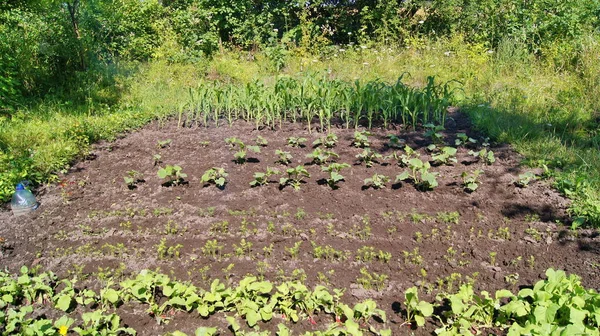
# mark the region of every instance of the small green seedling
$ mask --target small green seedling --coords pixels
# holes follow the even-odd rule
[[[530,182],[536,180],[537,178],[537,176],[532,172],[527,172],[523,174],[521,174],[519,175],[519,179],[514,183],[519,187],[524,188],[528,186]]]
[[[304,177],[309,178],[310,175],[303,165],[299,165],[299,166],[285,170],[289,177],[280,177],[280,183],[281,189],[287,185],[291,185],[295,191],[300,190],[301,185],[304,181]]]
[[[306,138],[300,137],[291,137],[287,139],[288,146],[293,147],[304,147],[307,140]]]
[[[326,179],[327,182],[329,186],[333,189],[337,189],[338,187],[337,183],[344,180],[344,176],[341,175],[340,172],[342,169],[351,167],[350,166],[350,165],[346,163],[331,163],[330,165],[326,167],[322,167],[322,171],[330,173],[330,177]]]
[[[439,164],[443,164],[450,165],[457,162],[457,158],[455,157],[457,152],[457,149],[452,147],[448,147],[446,146],[441,149],[438,153],[432,155],[432,159],[434,163]]]
[[[374,163],[378,163],[377,159],[378,160],[384,157],[380,154],[371,150],[370,148],[365,148],[360,154],[356,155],[356,158],[358,158],[360,162],[364,162],[367,168],[368,167],[372,167]]]
[[[201,181],[205,183],[214,184],[218,187],[223,188],[227,182],[225,178],[229,175],[226,173],[225,169],[220,167],[214,167],[210,169],[206,171],[205,171],[201,178]]]
[[[472,150],[467,153],[477,158],[478,160],[483,162],[488,165],[490,165],[494,163],[496,159],[495,160],[494,152],[490,150],[487,150],[487,148],[483,148],[482,150],[476,152]]]
[[[405,295],[405,299],[404,303],[406,307],[407,321],[412,324],[413,320],[419,328],[425,325],[425,318],[430,317],[433,313],[434,309],[432,304],[425,301],[419,301],[418,294],[418,290],[415,286],[406,290]]]
[[[440,132],[446,129],[443,126],[439,125],[435,125],[430,123],[423,125],[426,129],[425,133],[424,131],[424,136],[427,137],[431,138],[433,143],[438,144],[443,143],[443,134]]]
[[[338,138],[335,134],[331,133],[330,132],[327,136],[317,139],[311,144],[315,147],[322,145],[327,148],[333,148],[337,144]]]
[[[474,192],[478,187],[480,183],[478,179],[481,174],[483,174],[483,170],[478,169],[470,173],[466,172],[466,171],[461,174],[461,176],[463,179],[463,186],[467,192]]]
[[[379,174],[375,174],[370,178],[368,178],[364,180],[364,184],[367,188],[370,187],[377,189],[385,188],[385,184],[389,182],[390,178],[384,175]]]
[[[127,176],[124,177],[124,181],[128,188],[130,189],[134,189],[137,187],[137,183],[144,181],[141,179],[142,175],[138,172],[134,170],[132,170],[127,172]]]
[[[153,162],[155,167],[158,164],[162,163],[162,159],[161,161],[162,156],[159,154],[154,154],[153,157]]]
[[[269,178],[274,175],[280,174],[279,170],[267,167],[267,168],[266,172],[258,172],[254,173],[254,180],[250,182],[250,187],[255,187],[265,185],[269,183]]]
[[[293,157],[292,156],[289,152],[280,150],[278,149],[279,150],[275,150],[275,155],[276,155],[280,158],[275,162],[285,165],[290,164]]]
[[[268,141],[263,137],[259,135],[258,135],[255,141],[257,146],[266,147],[268,145]]]
[[[172,185],[177,185],[182,183],[187,174],[183,173],[181,167],[177,165],[171,166],[173,165],[167,165],[163,168],[160,168],[157,173],[158,177],[162,179],[169,178],[168,182]]]
[[[399,154],[395,152],[389,156],[385,157],[385,159],[392,159],[396,161],[397,161],[398,165],[405,167],[407,167],[411,159],[418,158],[420,157],[420,154],[413,149],[409,146],[405,144],[404,149],[405,154]]]
[[[458,146],[466,146],[466,147],[475,145],[477,142],[477,140],[469,137],[464,133],[458,133],[457,135],[457,139],[455,139],[455,145]]]
[[[394,135],[388,135],[389,140],[388,141],[387,146],[390,148],[398,149],[402,148],[405,144],[405,140],[402,139]]]
[[[353,146],[359,148],[365,148],[370,147],[370,144],[367,137],[372,135],[373,134],[367,131],[358,132],[360,131],[355,131],[354,133],[354,137]]]
[[[161,140],[157,141],[157,148],[162,149],[170,146],[170,145],[172,141],[171,139],[167,139],[165,140]]]
[[[324,150],[320,148],[316,148],[312,153],[306,155],[306,157],[312,159],[312,163],[319,165],[326,163],[331,160],[339,157],[339,155],[334,152],[330,150]]]
[[[247,145],[239,139],[235,137],[225,138],[225,142],[230,145],[233,149],[237,148],[237,152],[234,153],[234,162],[241,164],[245,163],[247,160],[246,156],[247,154],[247,150],[257,153],[261,152],[259,146],[253,146]]]
[[[424,162],[417,158],[409,160],[408,165],[411,171],[405,171],[396,177],[396,182],[411,179],[415,185],[419,190],[429,190],[434,188],[438,186],[437,177],[438,173],[429,172],[430,166],[429,162]]]

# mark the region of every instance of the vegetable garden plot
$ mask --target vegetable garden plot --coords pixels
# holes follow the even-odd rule
[[[304,125],[284,123],[282,129],[257,131],[251,123],[234,122],[232,127],[178,128],[177,122],[152,125],[115,142],[95,146],[95,159],[78,163],[59,185],[48,187],[40,197],[42,204],[37,212],[17,223],[8,212],[1,212],[2,264],[15,273],[24,264],[78,279],[77,286],[87,286],[99,292],[109,280],[115,283],[134,278],[144,269],[155,270],[181,282],[189,280],[198,288],[210,289],[215,278],[227,288],[239,288],[240,282],[249,275],[274,284],[301,282],[313,290],[320,285],[345,291],[340,300],[349,306],[372,299],[386,315],[385,324],[369,320],[376,330],[390,330],[394,335],[406,332],[405,291],[416,285],[420,298],[433,302],[436,294],[457,292],[461,284],[471,284],[476,291],[506,289],[516,292],[520,286],[535,284],[549,267],[581,275],[585,287],[597,287],[598,256],[594,249],[599,240],[581,230],[576,234],[555,221],[566,222],[567,201],[547,186],[543,172],[531,172],[518,166],[518,158],[509,148],[491,143],[470,131],[462,117],[455,115],[454,127],[443,130],[434,126],[415,131],[334,129],[329,133],[308,133]],[[198,326],[217,327],[226,335],[228,325],[248,330],[248,318],[237,306],[226,314],[237,319],[235,324],[218,311],[204,321],[196,311],[188,315],[174,310],[147,312],[148,306],[127,303],[116,310],[122,322],[144,336],[179,330],[192,334]],[[256,321],[262,330],[277,331],[280,322],[295,332],[326,330],[335,319],[323,310],[312,315],[300,310],[297,324],[274,314],[267,323]],[[441,326],[428,318],[425,326],[414,332],[426,334]],[[167,301],[158,297],[158,307]],[[359,327],[369,329],[365,320]]]

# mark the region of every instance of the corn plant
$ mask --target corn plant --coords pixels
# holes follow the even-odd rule
[[[432,189],[438,186],[438,183],[436,177],[438,173],[429,172],[430,166],[429,162],[424,162],[417,158],[409,160],[408,165],[409,171],[405,171],[396,177],[396,182],[411,179],[417,189],[422,190],[427,190]]]
[[[269,178],[274,175],[279,174],[279,170],[267,167],[267,168],[266,172],[258,172],[254,173],[254,177],[253,181],[250,182],[250,186],[253,187],[265,185],[269,183]]]
[[[374,163],[378,163],[377,159],[378,160],[384,157],[380,154],[371,150],[370,148],[364,148],[362,152],[355,156],[355,157],[359,159],[360,162],[364,162],[367,168],[368,167],[372,167]]]
[[[171,166],[173,165],[167,165],[163,168],[160,168],[157,173],[158,177],[162,179],[168,178],[170,180],[166,183],[173,185],[177,185],[182,183],[187,174],[183,173],[181,167],[177,165]]]
[[[307,140],[306,138],[300,137],[289,137],[287,140],[287,142],[288,146],[293,147],[304,147]]]
[[[304,183],[304,178],[309,178],[310,175],[303,165],[299,165],[298,167],[286,169],[286,173],[289,175],[286,177],[280,177],[280,187],[282,188],[288,185],[292,186],[295,191],[300,190],[301,184]]]
[[[354,133],[353,146],[357,148],[363,148],[370,147],[370,142],[369,144],[368,136],[372,136],[372,133],[367,131],[355,131]]]
[[[224,168],[217,167],[213,167],[204,172],[200,180],[205,183],[214,184],[219,188],[223,188],[227,182],[225,178],[229,175],[227,174]]]
[[[316,140],[312,143],[313,147],[323,146],[327,148],[332,148],[336,146],[338,139],[338,137],[333,133],[328,133],[327,136],[320,138]]]
[[[293,157],[290,153],[291,152],[284,151],[277,149],[279,150],[275,150],[275,155],[276,155],[280,158],[275,162],[278,163],[285,165],[290,164]]]
[[[320,148],[316,148],[312,153],[306,155],[307,158],[312,159],[312,163],[319,165],[326,163],[333,159],[337,158],[340,156],[338,154],[330,150],[324,150]]]
[[[446,147],[441,148],[438,153],[432,155],[432,159],[434,163],[439,164],[444,164],[449,165],[457,162],[457,158],[455,156],[457,152],[457,148],[451,147],[446,146]]]
[[[326,179],[328,185],[333,189],[337,189],[338,187],[337,183],[344,180],[344,176],[341,175],[340,172],[342,169],[351,167],[350,166],[350,165],[346,163],[332,163],[328,166],[324,167],[322,167],[322,171],[325,172],[329,172],[330,174],[329,178]]]
[[[479,176],[484,173],[483,172],[482,170],[478,169],[471,173],[465,172],[467,171],[462,172],[461,176],[463,179],[463,187],[469,192],[474,192],[478,187],[480,182],[479,181]]]
[[[386,183],[390,182],[390,178],[384,175],[379,174],[375,174],[370,178],[368,178],[364,180],[364,184],[367,188],[370,187],[377,189],[385,188]]]

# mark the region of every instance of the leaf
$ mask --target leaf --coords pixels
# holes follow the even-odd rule
[[[158,170],[157,175],[161,178],[163,179],[167,177],[168,176],[167,171],[163,168],[162,168]]]
[[[424,317],[419,315],[415,315],[414,317],[415,321],[417,324],[417,326],[421,327],[425,325],[425,319]]]
[[[69,295],[61,295],[57,301],[56,306],[56,308],[66,312],[70,308],[72,300],[72,297]]]
[[[409,178],[410,177],[410,173],[407,171],[402,172],[404,173],[399,174],[396,178],[396,182],[405,180]]]
[[[195,336],[211,336],[216,334],[218,329],[217,328],[199,327],[195,332]]]
[[[117,303],[119,300],[119,293],[115,290],[111,288],[109,288],[105,290],[103,294],[103,298],[104,298],[113,304]]]
[[[215,180],[215,184],[219,186],[223,186],[225,183],[225,178],[221,177]]]
[[[248,311],[246,314],[245,318],[249,327],[254,327],[261,318],[261,316],[255,311]]]
[[[420,301],[416,308],[419,312],[420,311],[423,316],[428,317],[432,315],[433,313],[433,306],[431,303],[424,301]]]

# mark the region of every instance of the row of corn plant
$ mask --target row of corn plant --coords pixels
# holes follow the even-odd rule
[[[272,85],[257,81],[244,84],[227,83],[205,80],[201,81],[195,89],[190,89],[190,100],[179,108],[179,120],[185,114],[188,120],[207,126],[211,121],[218,125],[221,120],[225,120],[229,123],[240,119],[255,122],[257,128],[264,125],[274,128],[286,121],[306,121],[309,132],[316,122],[321,131],[331,128],[332,122],[341,122],[348,128],[366,124],[369,128],[376,124],[401,123],[414,129],[420,124],[433,123],[444,124],[448,107],[452,97],[452,83],[436,84],[434,77],[429,77],[424,88],[409,87],[402,82],[403,75],[394,83],[390,84],[377,80],[366,82],[356,81],[352,83],[316,75],[306,75],[302,78],[278,77]]]

